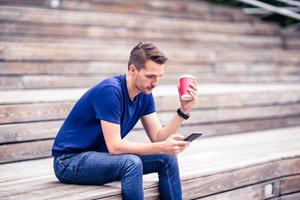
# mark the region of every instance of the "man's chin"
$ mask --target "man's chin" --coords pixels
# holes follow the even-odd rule
[[[151,94],[154,88],[147,88],[142,92],[146,94]]]

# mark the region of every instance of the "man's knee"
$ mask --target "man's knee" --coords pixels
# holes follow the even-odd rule
[[[178,161],[176,156],[165,154],[163,154],[161,158],[162,158],[163,161],[166,166],[166,167],[171,168],[175,168],[173,167],[177,168],[178,166]]]
[[[125,159],[125,164],[126,172],[133,171],[135,171],[139,173],[142,173],[143,167],[142,162],[140,158],[140,157],[137,156],[132,154],[129,154],[125,156],[126,161]]]

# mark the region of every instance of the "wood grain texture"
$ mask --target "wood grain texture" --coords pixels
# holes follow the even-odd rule
[[[102,12],[117,13],[129,13],[140,14],[148,16],[154,16],[177,17],[191,19],[195,19],[223,21],[245,21],[249,22],[250,21],[254,23],[258,21],[256,17],[245,15],[238,10],[230,7],[221,7],[216,5],[212,5],[206,2],[198,2],[196,3],[192,1],[186,2],[177,1],[173,1],[171,5],[162,2],[158,3],[150,3],[130,1],[113,3],[114,2],[94,2],[64,1],[60,6],[61,8],[69,10],[82,10]],[[12,1],[1,0],[1,5],[6,5],[36,7],[47,8],[51,7],[50,6],[49,2],[45,2],[41,1],[35,2],[28,1],[24,2],[16,0]]]
[[[44,9],[24,7],[23,8],[4,6],[2,6],[2,15],[0,15],[0,19],[6,21],[33,22],[44,23],[63,24],[86,25],[104,26],[113,27],[135,27],[137,26],[146,29],[152,29],[156,26],[156,30],[161,29],[174,30],[178,31],[182,29],[192,31],[200,30],[214,32],[220,32],[248,34],[271,34],[278,33],[278,27],[257,23],[257,24],[237,22],[239,29],[234,30],[237,25],[225,21],[221,22],[213,21],[197,21],[181,18],[161,18],[161,16],[152,16],[150,21],[147,16],[136,15],[131,13],[124,13],[118,14],[106,12],[96,13],[98,12],[87,12],[60,10],[47,10],[47,13],[44,12]]]
[[[282,195],[292,193],[300,192],[300,175],[296,175],[294,176],[286,177],[281,179],[281,184],[280,182],[281,187],[280,190]]]
[[[15,161],[19,161],[38,158],[42,158],[49,157],[51,154],[51,149],[53,142],[53,140],[46,140],[44,141],[39,141],[24,143],[19,144],[1,145],[0,148],[1,152],[0,157],[0,163],[10,162]]]

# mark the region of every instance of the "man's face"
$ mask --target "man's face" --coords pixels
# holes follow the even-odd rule
[[[152,91],[158,84],[160,77],[163,75],[164,71],[164,65],[158,64],[150,60],[146,62],[144,68],[143,67],[140,71],[136,70],[135,71],[135,86],[137,90],[146,94],[150,94]]]

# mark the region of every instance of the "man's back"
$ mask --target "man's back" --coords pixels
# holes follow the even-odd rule
[[[121,125],[121,137],[123,138],[134,126],[139,119],[145,112],[147,102],[151,100],[151,107],[147,112],[154,112],[154,105],[152,95],[148,95],[142,94],[138,95],[135,101],[131,101],[128,95],[126,84],[126,75],[120,75],[120,76],[108,78],[98,84],[87,91],[76,103],[60,129],[54,143],[52,151],[53,156],[58,156],[63,154],[78,153],[88,151],[108,152],[107,146],[106,146],[99,120],[104,120]]]

